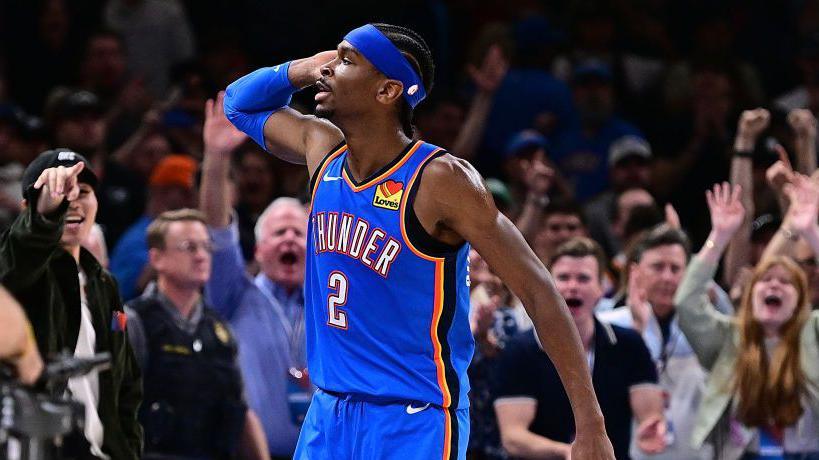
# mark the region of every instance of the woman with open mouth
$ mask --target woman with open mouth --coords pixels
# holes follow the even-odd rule
[[[704,368],[710,372],[690,442],[697,447],[706,442],[713,443],[715,459],[819,459],[819,312],[810,311],[808,286],[804,272],[791,258],[780,256],[764,259],[758,264],[744,289],[737,316],[731,317],[717,312],[708,299],[706,288],[716,271],[720,257],[743,221],[745,212],[739,198],[739,187],[723,183],[706,192],[713,228],[701,251],[693,258],[675,297],[681,327]],[[796,176],[789,189],[790,207],[785,221],[791,229],[813,244],[818,241],[819,184],[804,176]]]

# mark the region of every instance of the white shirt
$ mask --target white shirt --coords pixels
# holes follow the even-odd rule
[[[669,341],[663,346],[662,332],[658,321],[652,310],[642,336],[653,359],[657,365],[660,387],[670,395],[666,415],[669,431],[673,433],[673,440],[663,453],[650,456],[636,448],[632,438],[631,457],[636,460],[647,460],[708,459],[713,458],[711,446],[707,445],[699,449],[693,449],[689,442],[693,428],[696,413],[704,386],[706,375],[693,352],[690,345],[679,327],[677,317],[673,317],[669,330]],[[597,317],[602,321],[622,327],[634,329],[634,320],[631,310],[627,305],[598,313]]]
[[[85,419],[84,434],[91,447],[91,453],[100,458],[108,459],[109,457],[103,453],[101,449],[104,433],[103,426],[98,414],[99,392],[99,381],[97,372],[93,371],[85,375],[68,379],[68,389],[75,400],[82,403],[85,408]],[[90,357],[95,354],[96,334],[91,319],[91,313],[87,305],[87,299],[85,291],[86,285],[84,272],[79,271],[79,278],[81,298],[81,319],[77,343],[74,353],[74,357]]]

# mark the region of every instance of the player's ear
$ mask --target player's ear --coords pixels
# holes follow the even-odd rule
[[[377,95],[377,99],[381,104],[391,105],[397,102],[398,99],[401,98],[404,90],[403,85],[400,81],[392,79],[388,79],[383,81],[383,82],[379,88]]]

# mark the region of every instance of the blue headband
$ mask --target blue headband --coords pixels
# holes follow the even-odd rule
[[[401,53],[395,45],[373,25],[367,24],[351,31],[343,38],[348,42],[361,54],[369,60],[378,70],[389,78],[401,81],[404,88],[403,96],[409,104],[413,108],[425,98],[426,94],[422,80],[409,62]]]

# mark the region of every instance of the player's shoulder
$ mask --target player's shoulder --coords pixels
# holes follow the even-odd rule
[[[455,191],[460,190],[464,191],[469,189],[476,190],[481,190],[484,188],[483,179],[477,171],[468,161],[457,157],[448,152],[444,153],[431,159],[425,167],[423,175],[423,182],[426,187],[431,187],[435,189],[450,189]]]

